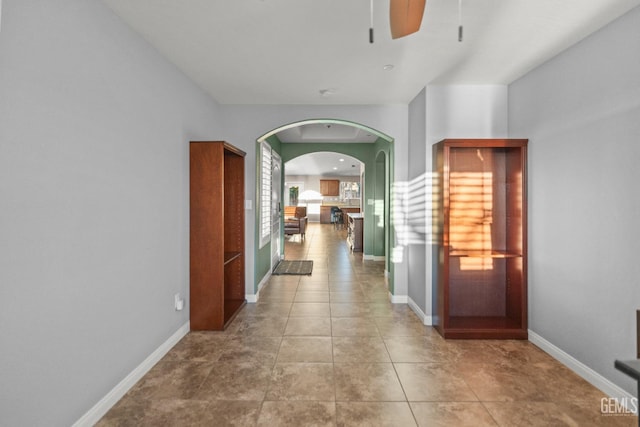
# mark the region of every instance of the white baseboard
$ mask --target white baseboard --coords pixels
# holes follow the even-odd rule
[[[389,292],[389,297],[392,304],[407,304],[408,300],[408,297],[405,295],[394,295],[390,293]]]
[[[408,298],[408,304],[409,306],[419,318],[423,323],[423,324],[427,326],[431,326],[433,325],[432,320],[432,316],[426,315],[418,305],[409,297]]]
[[[547,353],[608,396],[620,399],[631,399],[635,397],[603,376],[542,337],[529,329],[528,332],[528,340],[535,345]]]
[[[366,260],[381,261],[385,261],[387,257],[383,256],[377,256],[373,255],[363,254],[363,259]]]
[[[146,374],[158,361],[190,331],[190,321],[182,326],[139,365],[132,371],[87,412],[78,420],[73,425],[73,427],[93,426]]]
[[[270,270],[261,280],[258,285],[258,288],[255,294],[247,294],[245,297],[248,303],[257,303],[259,299],[259,294],[261,290],[268,281],[272,274]]]

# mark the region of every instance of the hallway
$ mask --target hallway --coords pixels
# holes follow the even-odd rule
[[[381,262],[363,261],[362,254],[351,254],[346,245],[344,230],[334,230],[330,225],[310,224],[304,242],[297,235],[285,243],[286,259],[309,259],[314,261],[313,274],[309,276],[272,276],[260,294],[258,304],[247,304],[225,332],[195,332],[187,335],[99,422],[98,426],[227,426],[433,426],[596,425],[635,426],[638,418],[629,416],[607,417],[600,413],[600,400],[604,395],[549,356],[527,341],[499,341],[443,340],[432,327],[424,326],[406,304],[390,305]]]

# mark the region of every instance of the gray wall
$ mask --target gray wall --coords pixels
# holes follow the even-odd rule
[[[425,316],[425,323],[430,323],[432,314],[432,250],[431,213],[432,145],[445,138],[507,138],[508,130],[507,108],[508,88],[503,85],[450,85],[446,86],[430,85],[420,92],[409,105],[409,119],[408,123],[409,143],[408,167],[410,179],[424,182],[426,187],[425,232],[422,238],[423,243],[412,239],[406,249],[408,257],[409,296]],[[415,211],[410,201],[408,211]]]
[[[189,245],[188,140],[213,138],[221,134],[220,107],[110,12],[101,2],[94,0],[3,0],[0,40],[0,301],[0,426],[68,426],[78,419],[188,320],[188,306],[181,312],[174,312],[173,295],[178,292],[188,298]]]
[[[529,137],[529,310],[530,328],[545,339],[620,386],[635,394],[635,384],[613,368],[615,358],[635,358],[635,310],[640,308],[640,221],[640,200],[638,186],[640,182],[640,7],[635,9],[512,84],[509,93],[509,121],[510,137]]]
[[[425,175],[431,168],[426,165],[427,156],[426,129],[426,88],[422,89],[409,105],[409,145],[408,166],[409,182],[421,181],[426,184]],[[409,268],[408,273],[408,296],[419,308],[424,313],[431,311],[427,307],[426,293],[430,280],[426,275],[426,266],[431,262],[427,260],[425,235],[421,241],[414,241],[405,248]],[[418,216],[417,220],[420,221],[420,212],[410,212],[411,216]],[[422,214],[424,223],[428,220],[427,214],[424,210]],[[424,187],[425,198],[430,192],[430,188]]]

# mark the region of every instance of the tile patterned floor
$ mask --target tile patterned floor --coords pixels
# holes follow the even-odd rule
[[[363,261],[361,254],[351,254],[346,246],[344,232],[327,225],[311,224],[303,243],[298,235],[286,243],[286,258],[291,259],[313,259],[314,267],[312,276],[273,276],[260,294],[260,302],[246,306],[225,332],[191,332],[178,344],[105,415],[98,426],[513,426],[636,426],[637,417],[605,417],[600,412],[601,393],[533,345],[525,341],[445,341],[432,328],[423,326],[407,305],[390,305],[383,271],[384,263]]]

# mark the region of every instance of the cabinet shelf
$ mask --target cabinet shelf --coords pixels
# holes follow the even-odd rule
[[[471,338],[475,339],[490,338],[495,338],[496,331],[500,331],[501,338],[516,339],[527,339],[527,332],[522,330],[522,326],[521,319],[501,316],[470,316],[466,317],[460,316],[458,317],[450,317],[447,327],[447,332],[448,338]]]
[[[224,265],[226,265],[228,264],[234,260],[240,257],[243,254],[240,252],[225,252],[224,255]]]
[[[246,303],[246,299],[225,299],[224,313],[224,317],[225,321],[224,326],[224,330],[230,324],[240,311],[240,310]]]
[[[520,253],[505,251],[485,251],[463,250],[453,250],[449,252],[449,257],[459,257],[482,258],[515,258],[522,257],[522,254]]]

